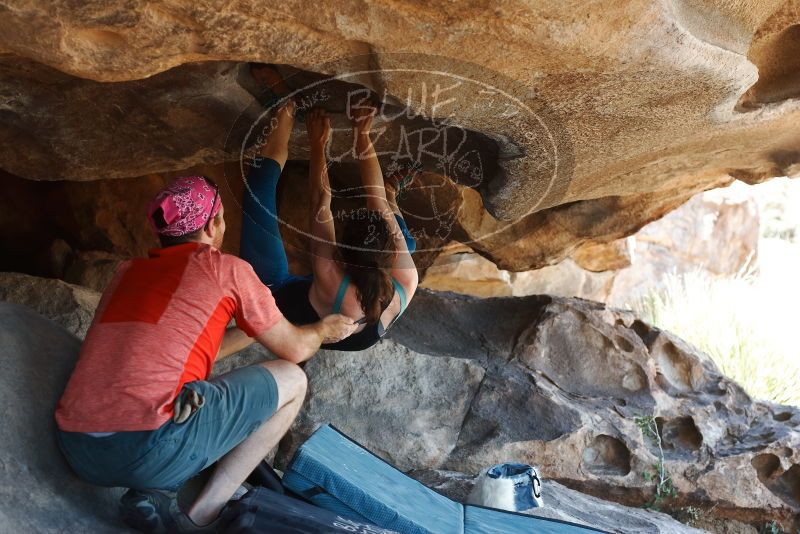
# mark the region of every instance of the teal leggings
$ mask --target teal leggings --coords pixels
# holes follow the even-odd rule
[[[251,191],[245,190],[243,201],[243,214],[240,249],[240,257],[249,262],[263,283],[271,288],[273,292],[293,281],[308,281],[312,277],[293,275],[289,272],[288,260],[280,233],[276,193],[281,170],[279,164],[273,159],[258,156],[253,163],[246,182]],[[416,250],[416,243],[402,217],[396,214],[397,221],[405,238],[410,254]]]

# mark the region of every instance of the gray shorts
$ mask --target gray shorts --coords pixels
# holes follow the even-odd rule
[[[194,381],[184,385],[204,396],[205,404],[180,425],[170,420],[156,430],[120,432],[104,437],[94,437],[83,433],[56,431],[59,445],[69,464],[81,478],[95,485],[126,488],[176,490],[190,478],[216,461],[245,439],[276,412],[278,405],[278,387],[272,374],[262,366],[256,365],[237,369],[206,381]]]

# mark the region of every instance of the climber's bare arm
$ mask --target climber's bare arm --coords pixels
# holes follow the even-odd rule
[[[276,111],[274,118],[270,122],[271,131],[269,133],[266,141],[259,151],[259,155],[275,160],[279,165],[282,170],[288,158],[288,145],[294,122],[295,104],[293,100],[289,100],[286,104]]]
[[[355,141],[355,156],[357,160],[359,171],[368,209],[383,212],[392,212],[387,201],[382,171],[370,136],[373,121],[376,110],[374,106],[366,101],[351,105],[351,116]]]
[[[408,253],[402,233],[394,215],[394,211],[388,201],[381,169],[370,135],[373,120],[376,110],[374,106],[363,100],[362,102],[351,107],[351,116],[353,124],[353,134],[355,138],[356,157],[358,161],[359,172],[366,197],[367,208],[381,213],[388,226],[394,238],[398,252],[398,260],[403,254],[408,255]],[[405,266],[412,263],[404,259],[399,262]]]
[[[417,288],[419,282],[418,273],[412,257],[408,250],[405,238],[399,228],[395,219],[393,215],[391,218],[397,228],[393,233],[394,245],[397,252],[390,275],[394,278],[404,287],[407,299],[409,302]]]
[[[331,343],[339,341],[351,335],[358,327],[351,318],[338,314],[331,314],[315,323],[304,325],[294,325],[282,316],[275,325],[256,337],[257,341],[279,358],[298,364],[308,360],[317,353],[322,343]]]
[[[356,148],[356,155],[363,187],[367,196],[367,205],[368,209],[380,212],[387,224],[393,237],[395,248],[397,252],[391,275],[403,285],[409,300],[415,291],[418,283],[418,274],[406,244],[405,239],[395,217],[395,211],[388,200],[381,169],[370,135],[372,123],[376,111],[375,106],[363,101],[351,107],[351,115]]]

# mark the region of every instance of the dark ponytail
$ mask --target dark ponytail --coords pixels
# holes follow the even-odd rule
[[[345,270],[351,277],[351,283],[355,286],[358,298],[368,323],[372,324],[378,321],[383,311],[390,304],[394,291],[390,273],[394,258],[394,244],[389,227],[380,212],[368,210],[358,210],[358,216],[348,219],[344,226],[338,248],[340,259],[343,263]]]

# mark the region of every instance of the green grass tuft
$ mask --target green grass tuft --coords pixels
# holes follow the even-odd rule
[[[800,355],[797,349],[797,337],[800,333],[799,318],[800,298],[796,276],[789,278],[742,273],[732,277],[715,277],[699,270],[681,275],[668,275],[660,289],[649,292],[631,306],[643,319],[688,341],[710,356],[724,374],[736,381],[754,398],[800,406]]]

